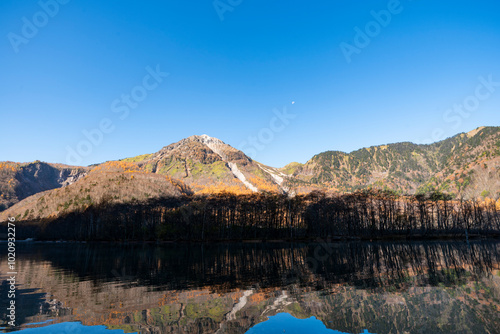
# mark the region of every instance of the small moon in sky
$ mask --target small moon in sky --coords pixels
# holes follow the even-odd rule
[[[292,101],[292,105],[295,104],[295,101]]]

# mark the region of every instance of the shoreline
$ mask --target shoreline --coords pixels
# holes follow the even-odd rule
[[[15,240],[22,244],[45,243],[70,243],[93,244],[118,244],[151,245],[199,244],[239,244],[243,245],[258,244],[283,244],[287,243],[291,244],[308,243],[328,243],[330,244],[356,242],[365,243],[389,242],[400,243],[425,242],[462,242],[466,243],[469,241],[500,241],[500,233],[487,236],[481,235],[469,235],[468,241],[465,237],[459,237],[451,235],[441,236],[417,236],[411,237],[401,236],[397,237],[393,236],[385,236],[374,238],[361,237],[357,238],[350,237],[342,238],[338,237],[326,238],[275,239],[240,239],[218,240],[79,240],[51,239]],[[8,242],[5,240],[0,240],[0,244]]]

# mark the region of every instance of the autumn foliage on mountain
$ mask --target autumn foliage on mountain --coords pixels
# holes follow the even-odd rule
[[[0,221],[9,217],[16,217],[18,221],[48,218],[54,218],[69,212],[82,212],[91,206],[106,202],[110,204],[115,203],[139,203],[154,198],[183,196],[192,194],[191,190],[180,181],[167,176],[142,172],[135,164],[121,161],[112,161],[94,167],[83,177],[79,181],[64,187],[38,193],[23,200],[0,214]]]
[[[440,221],[442,215],[467,221],[471,219],[480,226],[488,222],[488,230],[495,226],[500,202],[500,127],[484,127],[429,145],[402,143],[372,147],[348,153],[332,151],[318,154],[305,164],[293,163],[279,169],[263,165],[216,138],[205,135],[190,137],[165,147],[158,152],[86,167],[77,167],[39,162],[27,163],[0,162],[0,221],[6,221],[9,216],[25,222],[55,221],[77,216],[85,217],[99,215],[98,210],[114,212],[113,216],[120,216],[115,210],[126,212],[124,219],[129,219],[139,212],[147,212],[153,207],[162,214],[155,224],[167,217],[173,219],[180,208],[204,207],[204,201],[221,206],[220,210],[227,210],[227,217],[213,211],[203,213],[220,223],[237,224],[238,219],[257,219],[254,215],[242,215],[241,202],[257,206],[266,219],[292,225],[291,212],[301,209],[300,220],[305,221],[305,211],[310,218],[313,212],[323,212],[323,205],[335,211],[354,210],[353,216],[344,217],[345,221],[359,222],[367,217],[365,194],[375,202],[387,197],[392,214],[392,224],[406,224],[410,219],[405,208],[419,208],[421,217],[425,211],[431,221]],[[414,206],[425,198],[433,203],[446,199],[446,205]],[[369,218],[378,224],[388,209],[383,209]],[[331,206],[319,197],[332,200],[342,198],[339,205]],[[288,209],[273,210],[286,200]],[[468,213],[471,207],[474,213],[473,218]],[[327,221],[332,214],[325,211]],[[129,207],[135,212],[130,216]]]

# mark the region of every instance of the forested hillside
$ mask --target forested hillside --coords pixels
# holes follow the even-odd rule
[[[437,191],[450,193],[457,197],[471,198],[484,197],[498,199],[500,195],[500,127],[482,127],[465,134],[460,134],[442,141],[428,145],[419,145],[407,142],[365,148],[349,153],[330,151],[320,153],[304,164],[293,163],[280,170],[289,175],[296,184],[303,182],[344,192],[354,191],[358,189],[373,188],[389,190],[410,194]]]

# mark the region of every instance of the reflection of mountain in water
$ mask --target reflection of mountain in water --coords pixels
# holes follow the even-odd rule
[[[500,326],[500,310],[499,243],[491,242],[451,243],[395,243],[287,244],[204,245],[125,246],[105,244],[36,244],[19,246],[17,258],[19,290],[18,301],[24,305],[17,315],[22,322],[36,322],[56,317],[58,321],[81,321],[86,325],[99,325],[151,333],[244,333],[253,326],[280,312],[286,312],[298,318],[318,317],[328,328],[350,333],[361,332],[367,327],[372,333],[407,332],[496,332]],[[0,265],[4,266],[7,258],[1,258]]]

